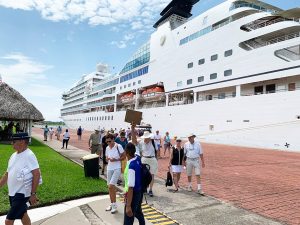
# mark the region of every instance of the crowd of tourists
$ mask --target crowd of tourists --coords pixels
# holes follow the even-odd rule
[[[203,194],[200,177],[201,167],[205,167],[203,153],[200,142],[195,141],[196,135],[192,134],[187,135],[188,141],[183,144],[183,138],[177,137],[171,138],[167,131],[163,138],[158,130],[153,134],[149,130],[139,129],[133,124],[131,128],[118,130],[114,129],[106,130],[98,128],[90,136],[88,143],[89,148],[93,154],[98,154],[102,162],[102,176],[106,173],[110,199],[110,203],[105,210],[113,214],[117,212],[116,195],[117,185],[124,182],[125,191],[124,196],[125,201],[124,214],[124,225],[134,224],[134,218],[137,218],[141,225],[145,224],[145,219],[141,208],[144,193],[151,197],[155,195],[153,188],[160,158],[166,158],[169,162],[168,167],[173,176],[174,193],[178,192],[180,188],[179,182],[181,177],[181,173],[186,169],[188,180],[187,190],[192,192],[192,174],[194,170],[197,181],[197,193]],[[5,223],[7,225],[13,224],[15,219],[21,219],[23,224],[31,224],[27,212],[28,204],[34,205],[37,201],[36,194],[38,186],[41,183],[39,166],[36,158],[34,154],[28,147],[30,136],[26,133],[21,132],[12,135],[13,146],[16,151],[9,160],[9,165],[7,171],[0,181],[0,188],[8,183],[9,197],[11,207],[8,213]],[[53,128],[43,127],[45,142],[49,136],[51,141],[53,133],[59,141],[62,131],[62,127],[57,127],[55,132]],[[18,179],[19,168],[28,168],[28,180]],[[67,148],[70,137],[68,128],[63,134],[63,147]],[[77,130],[78,141],[80,141],[83,130],[80,126]]]
[[[166,158],[170,161],[168,167],[173,176],[174,193],[178,192],[180,188],[179,182],[181,177],[181,173],[186,169],[188,180],[187,190],[192,192],[192,174],[194,170],[197,182],[197,193],[203,194],[200,177],[201,167],[205,167],[203,152],[200,142],[195,141],[196,134],[187,134],[188,141],[183,144],[183,138],[175,136],[173,139],[167,131],[163,138],[157,130],[154,134],[147,130],[138,130],[133,124],[131,128],[118,130],[114,129],[106,130],[98,128],[91,134],[88,142],[89,148],[93,154],[98,154],[102,160],[102,176],[106,172],[111,204],[105,209],[113,214],[117,212],[116,195],[116,190],[117,186],[120,182],[122,175],[125,182],[125,206],[125,213],[124,224],[133,224],[133,218],[136,217],[141,225],[145,223],[141,209],[142,198],[145,191],[150,198],[154,196],[153,188],[155,179],[158,169],[159,159]],[[141,165],[149,165],[148,169],[151,175],[149,184],[146,190],[142,190],[143,182],[146,178]]]

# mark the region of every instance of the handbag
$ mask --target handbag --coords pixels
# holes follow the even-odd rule
[[[127,158],[125,157],[126,158],[120,161],[121,163],[121,173],[123,174],[125,170],[127,163]],[[118,148],[118,143],[117,145],[117,150],[119,154],[120,158],[121,156],[121,154]]]
[[[166,187],[169,186],[173,186],[173,181],[172,176],[169,170],[167,173],[166,185],[165,183]]]

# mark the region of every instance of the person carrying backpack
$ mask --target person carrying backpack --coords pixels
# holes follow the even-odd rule
[[[125,188],[125,197],[124,220],[124,225],[133,225],[135,216],[138,220],[140,225],[145,225],[145,221],[141,206],[143,198],[143,177],[142,164],[139,156],[135,156],[136,149],[134,143],[127,143],[125,150],[126,156],[128,160],[127,165],[124,172]]]
[[[141,138],[142,140],[138,143],[137,141],[136,132],[134,132],[135,128],[135,125],[132,125],[132,143],[138,147],[140,151],[141,160],[143,164],[146,164],[150,166],[150,172],[152,176],[152,178],[151,182],[149,186],[149,190],[148,195],[153,198],[153,192],[154,176],[157,174],[158,168],[157,154],[156,151],[157,151],[156,146],[154,142],[154,140],[150,139],[153,137],[151,133],[149,131],[145,131],[142,137]]]

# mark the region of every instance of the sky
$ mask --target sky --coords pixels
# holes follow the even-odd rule
[[[116,73],[120,71],[129,59],[140,46],[149,40],[151,33],[155,31],[152,26],[159,18],[159,14],[162,10],[171,0],[0,0],[0,72],[2,80],[17,90],[41,111],[46,120],[60,121],[60,110],[62,103],[61,95],[85,74],[91,73],[96,70],[96,64],[101,62],[110,65],[111,73]],[[202,0],[193,7],[193,15],[196,16],[210,8],[225,1],[223,0]],[[264,0],[268,3],[284,9],[300,7],[300,0]]]

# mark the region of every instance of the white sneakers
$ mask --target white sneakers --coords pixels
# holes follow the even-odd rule
[[[198,194],[203,195],[204,195],[204,191],[203,193],[202,189],[198,189],[197,192]]]
[[[113,214],[117,212],[117,206],[115,202],[112,206],[111,213]]]
[[[204,195],[204,193],[201,188],[199,189],[197,189],[197,193],[201,195]],[[188,186],[187,189],[187,191],[192,192],[193,191],[191,186]]]
[[[113,214],[117,212],[117,204],[115,203],[111,203],[111,205],[109,205],[106,209],[106,211],[109,211]]]

